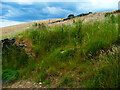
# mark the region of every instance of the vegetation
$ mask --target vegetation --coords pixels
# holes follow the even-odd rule
[[[92,14],[92,12],[89,12],[89,14]]]
[[[14,82],[18,77],[18,72],[13,70],[7,70],[3,72],[3,80],[5,80],[7,82]]]
[[[109,17],[111,14],[112,13],[107,13],[106,12],[105,17]]]
[[[53,86],[58,87],[79,87],[94,88],[98,87],[105,88],[111,87],[109,88],[115,88],[119,86],[118,84],[120,80],[120,76],[118,76],[119,71],[117,70],[120,69],[120,68],[118,64],[118,53],[119,55],[118,49],[119,43],[115,43],[118,41],[118,17],[116,16],[112,16],[108,18],[106,18],[102,21],[96,21],[93,23],[90,22],[86,23],[81,22],[83,21],[77,20],[73,21],[73,24],[69,25],[55,26],[39,28],[36,28],[30,29],[23,33],[19,36],[17,37],[17,41],[22,41],[27,40],[32,44],[31,49],[35,56],[28,56],[23,48],[18,47],[13,45],[9,48],[3,50],[3,79],[5,78],[4,72],[8,72],[15,71],[19,73],[19,77],[14,78],[11,80],[20,79],[30,79],[38,83],[43,81],[44,85],[44,86],[51,87]],[[8,71],[8,69],[12,70]]]
[[[70,19],[75,17],[73,16],[75,15],[71,14],[70,15],[69,14],[67,18],[71,18]]]
[[[37,27],[38,25],[39,24],[35,23],[34,22],[33,27]]]

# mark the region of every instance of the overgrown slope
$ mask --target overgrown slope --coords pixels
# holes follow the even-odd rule
[[[8,48],[4,48],[3,53],[3,79],[6,81],[12,81],[16,80],[16,78],[10,79],[9,80],[10,77],[5,74],[7,72],[13,74],[13,76],[17,76],[17,78],[17,80],[26,79],[31,80],[37,82],[37,83],[42,82],[42,87],[84,87],[88,88],[93,87],[109,87],[113,88],[118,87],[118,80],[120,79],[118,75],[118,71],[119,65],[118,60],[119,48],[120,44],[118,38],[118,17],[113,15],[108,16],[103,20],[99,21],[84,23],[78,19],[79,20],[73,20],[73,24],[69,25],[56,26],[46,27],[44,25],[39,27],[40,28],[35,28],[29,29],[20,35],[16,37],[17,39],[15,45],[8,46],[10,47]],[[12,70],[18,72],[19,75],[14,75],[16,74],[9,72]],[[19,45],[20,42],[23,42],[22,45]],[[33,53],[30,56],[29,53]],[[28,44],[29,42],[29,48],[28,46],[27,48]],[[26,44],[27,41],[27,46]]]

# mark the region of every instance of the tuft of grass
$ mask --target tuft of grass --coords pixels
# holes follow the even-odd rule
[[[19,75],[17,71],[15,70],[7,70],[3,71],[2,75],[2,79],[8,83],[9,82],[15,82],[16,79],[18,79]]]
[[[118,70],[119,72],[118,61],[118,56],[117,55],[119,54],[114,54],[116,55],[112,57],[108,55],[107,54],[106,60],[104,57],[102,60],[97,70],[97,68],[95,69],[94,69],[93,73],[94,71],[94,77],[87,82],[87,87],[98,88],[117,88],[119,83],[119,79],[118,76],[119,78],[118,72],[119,74]]]
[[[92,53],[96,53],[96,51],[99,51],[101,49],[107,49],[105,48],[109,47],[114,43],[115,43],[118,37],[118,27],[117,29],[116,24],[113,23],[111,19],[107,19],[109,20],[106,20],[102,22],[103,21],[98,21],[93,24],[94,25],[89,24],[84,26],[82,26],[86,28],[83,30],[85,30],[84,37],[82,40],[81,52],[82,51],[84,53],[89,53],[91,51]],[[88,28],[90,29],[86,30],[87,29],[86,27],[90,27]]]
[[[72,82],[73,79],[70,77],[62,77],[62,80],[61,78],[59,86],[68,85],[68,83]]]
[[[50,84],[50,80],[46,80],[43,84],[43,86],[49,85]]]

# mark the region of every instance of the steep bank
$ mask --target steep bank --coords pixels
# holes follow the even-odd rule
[[[110,13],[110,16],[108,13],[107,17],[104,13],[104,19],[100,20],[98,17],[95,21],[88,22],[80,21],[82,20],[78,18],[75,20],[71,20],[72,23],[67,25],[58,25],[48,26],[32,27],[34,28],[29,29],[17,36],[14,45],[10,45],[10,46],[3,49],[3,78],[5,82],[12,82],[14,83],[7,86],[10,87],[16,87],[17,84],[19,88],[20,87],[55,87],[79,87],[83,88],[83,87],[87,88],[94,87],[111,87],[115,88],[120,86],[118,85],[119,81],[118,70],[120,68],[118,63],[119,57],[119,48],[120,44],[118,38],[118,17],[115,15]],[[29,53],[25,51],[30,51],[30,53],[35,53],[30,55],[28,55],[30,54]],[[9,75],[7,74],[11,74],[12,80]],[[22,84],[26,82],[26,84]]]

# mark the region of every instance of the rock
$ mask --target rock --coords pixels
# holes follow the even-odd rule
[[[2,40],[3,46],[3,48],[7,48],[11,45],[14,44],[15,40],[15,38],[9,39],[10,38],[5,38],[7,39]]]

